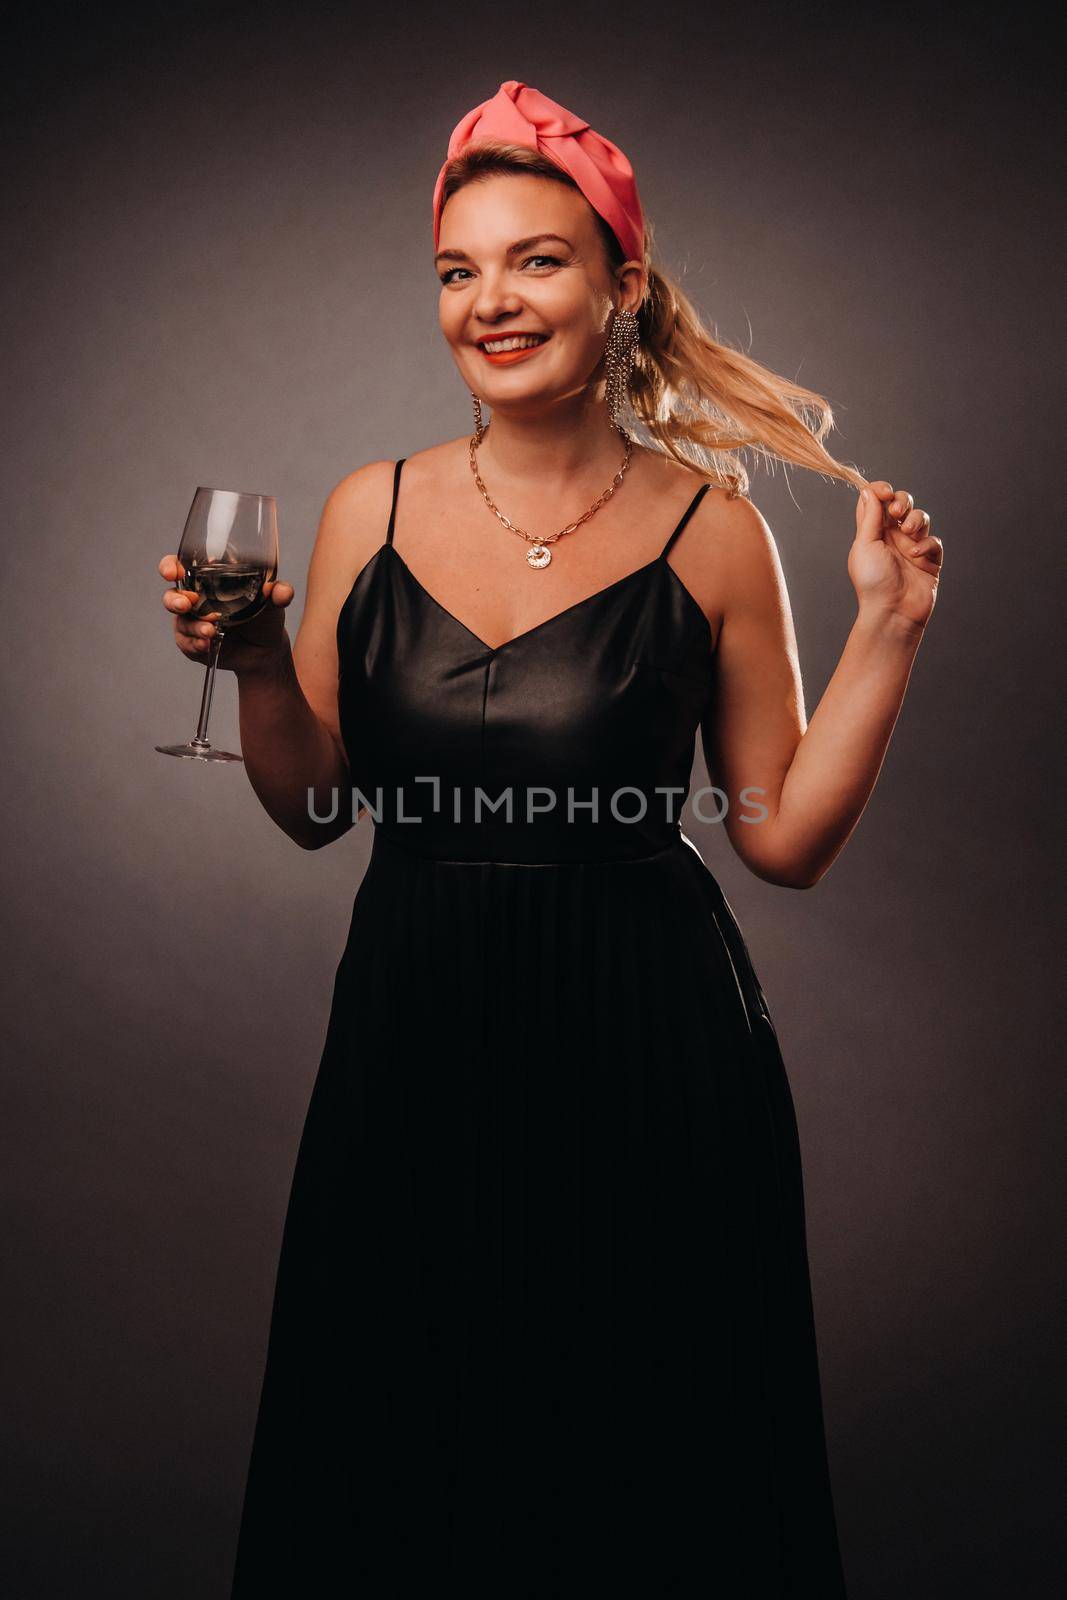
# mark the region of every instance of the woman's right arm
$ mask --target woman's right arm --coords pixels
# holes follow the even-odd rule
[[[290,584],[274,583],[268,605],[256,618],[224,637],[218,667],[234,671],[238,679],[241,747],[247,776],[264,809],[287,835],[305,849],[318,849],[344,834],[352,825],[350,773],[339,725],[336,632],[338,615],[358,573],[381,544],[390,501],[394,463],[383,460],[358,469],[334,488],[324,507],[309,568],[306,605],[295,642],[290,645],[283,614],[294,594]],[[202,621],[186,617],[193,601],[174,588],[164,593],[164,604],[175,616],[176,638],[184,654],[203,663],[210,637]],[[177,577],[176,557],[168,556],[159,565],[164,577]],[[330,822],[316,822],[312,816],[332,817]]]

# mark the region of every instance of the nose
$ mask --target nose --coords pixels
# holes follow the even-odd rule
[[[486,271],[480,279],[473,310],[474,319],[488,329],[494,326],[500,320],[521,312],[521,299],[502,277]]]

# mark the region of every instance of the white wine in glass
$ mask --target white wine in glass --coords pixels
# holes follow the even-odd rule
[[[241,762],[242,756],[211,747],[207,732],[217,661],[225,633],[256,616],[268,602],[263,587],[275,579],[280,558],[275,498],[269,495],[202,487],[196,489],[177,554],[179,576],[174,587],[198,597],[186,616],[215,621],[217,629],[208,660],[196,734],[188,743],[154,747],[161,753],[193,760]]]

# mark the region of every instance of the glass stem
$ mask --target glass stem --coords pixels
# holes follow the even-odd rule
[[[197,748],[210,749],[207,733],[217,662],[223,639],[223,631],[220,627],[212,643],[211,653],[207,665],[197,729],[191,744]]]

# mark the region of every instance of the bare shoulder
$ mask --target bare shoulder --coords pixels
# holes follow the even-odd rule
[[[350,586],[359,570],[385,540],[391,501],[395,462],[387,460],[377,460],[359,467],[340,480],[327,495],[321,515],[308,578],[309,600],[316,589],[331,592],[338,585]]]
[[[383,459],[365,464],[349,473],[335,485],[326,498],[322,520],[323,526],[328,533],[345,523],[371,518],[380,511],[383,502],[388,516],[395,466],[395,461]]]
[[[747,495],[733,495],[716,484],[701,502],[705,539],[693,541],[698,553],[691,557],[698,600],[712,600],[718,613],[717,653],[721,662],[730,658],[749,667],[755,659],[765,666],[773,659],[796,665],[796,643],[788,588],[777,544],[767,519]]]
[[[767,520],[749,497],[741,494],[733,495],[718,484],[713,484],[711,492],[705,496],[700,508],[704,513],[704,526],[716,551],[722,576],[729,580],[731,591],[741,592],[777,583],[781,570],[776,541]]]
[[[310,562],[304,608],[292,651],[298,678],[309,704],[333,735],[340,742],[337,699],[338,668],[336,634],[339,615],[359,573],[385,541],[395,462],[379,459],[363,465],[340,480],[329,493],[325,501]]]
[[[703,496],[692,518],[695,527],[699,529],[702,542],[706,542],[709,535],[742,560],[757,559],[774,543],[770,528],[759,510],[747,495],[732,492],[710,475],[693,468],[678,468],[694,492],[706,484],[709,492]]]
[[[386,539],[395,462],[379,460],[364,465],[343,477],[328,494],[322,511],[308,571],[306,601],[297,642],[303,655],[307,653],[309,638],[317,650],[335,624],[340,607],[362,569]]]
[[[679,463],[664,453],[651,451],[646,453],[660,457],[654,468],[660,475],[662,492],[684,506],[706,485],[708,492],[702,496],[690,520],[695,537],[691,541],[707,546],[710,535],[712,542],[724,542],[752,553],[773,542],[767,523],[747,495],[733,494],[712,475],[692,465]]]
[[[380,507],[384,499],[387,518],[397,460],[383,459],[368,463],[351,472],[335,486],[327,500],[327,506],[344,515],[361,515]],[[411,452],[402,458],[405,484],[415,479],[431,482],[454,471],[458,459],[466,466],[468,439],[464,437],[445,441]]]
[[[464,471],[469,477],[469,434],[436,443],[412,452],[405,458],[404,476],[420,490],[444,490],[458,479],[462,483]]]
[[[774,537],[764,516],[747,496],[733,493],[711,475],[698,469],[668,461],[665,482],[675,484],[669,491],[672,502],[684,508],[702,487],[706,488],[671,552],[671,564],[709,620],[717,636],[728,614],[745,605],[777,605],[782,583],[781,569]]]

